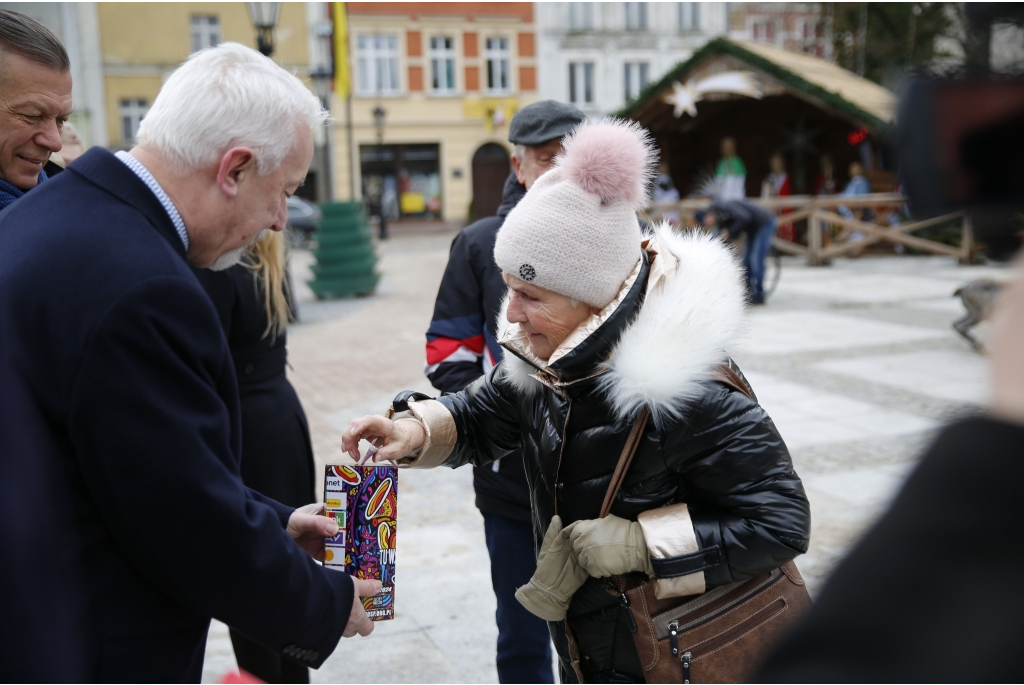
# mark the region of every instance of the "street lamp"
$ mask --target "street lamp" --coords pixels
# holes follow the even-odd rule
[[[381,145],[383,141],[386,112],[382,107],[378,105],[373,109],[372,113],[375,123],[378,145]]]
[[[318,152],[318,197],[321,202],[331,202],[333,194],[333,183],[331,171],[331,147],[330,132],[331,124],[327,124],[323,133],[321,148]],[[309,73],[313,91],[320,101],[324,109],[330,112],[331,104],[332,83],[334,75],[330,69],[324,66],[320,66]]]
[[[330,111],[331,84],[334,76],[331,70],[321,65],[309,73],[314,94],[320,99],[325,110]]]
[[[387,226],[386,209],[384,206],[384,194],[383,179],[376,196],[370,198],[371,210],[376,209],[380,221],[379,228],[379,236],[381,240],[386,240],[388,236]],[[383,142],[386,111],[378,104],[372,111],[372,115],[375,123],[377,139],[377,157],[378,161],[383,160]]]
[[[257,29],[257,43],[259,52],[268,57],[272,54],[274,49],[273,30],[277,23],[282,2],[247,2],[252,25]]]

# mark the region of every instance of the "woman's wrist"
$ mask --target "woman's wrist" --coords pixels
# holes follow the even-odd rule
[[[399,440],[409,446],[403,456],[419,456],[427,435],[426,431],[420,420],[414,417],[405,417],[394,420],[396,430],[400,432]]]

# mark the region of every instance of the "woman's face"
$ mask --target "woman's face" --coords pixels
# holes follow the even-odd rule
[[[574,307],[569,297],[540,288],[509,274],[503,274],[504,279],[510,289],[510,298],[506,316],[510,323],[518,323],[525,333],[532,353],[540,359],[546,361],[564,340],[595,310],[588,305],[581,303]]]

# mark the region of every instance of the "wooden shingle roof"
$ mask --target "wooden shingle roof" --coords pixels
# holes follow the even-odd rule
[[[851,119],[877,131],[887,129],[894,123],[897,100],[893,92],[871,81],[815,56],[789,51],[768,44],[719,38],[709,42],[689,59],[679,64],[658,81],[646,87],[639,97],[617,113],[620,117],[638,119],[656,103],[660,103],[675,81],[686,81],[688,73],[708,58],[720,55],[728,55],[757,71],[763,72],[790,88],[800,91],[802,95],[843,113]]]

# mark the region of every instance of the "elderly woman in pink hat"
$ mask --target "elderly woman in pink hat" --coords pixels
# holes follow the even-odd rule
[[[499,340],[508,353],[497,367],[461,392],[433,399],[418,393],[400,393],[387,415],[355,419],[343,434],[343,450],[358,458],[361,438],[382,445],[374,458],[413,468],[486,464],[517,448],[523,451],[540,559],[535,577],[516,594],[526,608],[550,622],[565,681],[645,682],[645,672],[632,637],[637,628],[619,594],[608,590],[608,578],[620,574],[646,574],[661,597],[694,595],[766,572],[807,551],[810,525],[809,505],[783,439],[727,355],[743,329],[746,303],[741,271],[728,245],[701,232],[675,234],[666,224],[645,235],[635,213],[645,206],[655,154],[647,133],[635,124],[608,120],[582,124],[567,141],[554,169],[541,177],[508,216],[495,243],[494,257],[509,287]],[[629,435],[636,428],[640,441],[619,489],[609,488]],[[611,514],[600,517],[608,495]],[[566,634],[576,641],[572,658]]]

